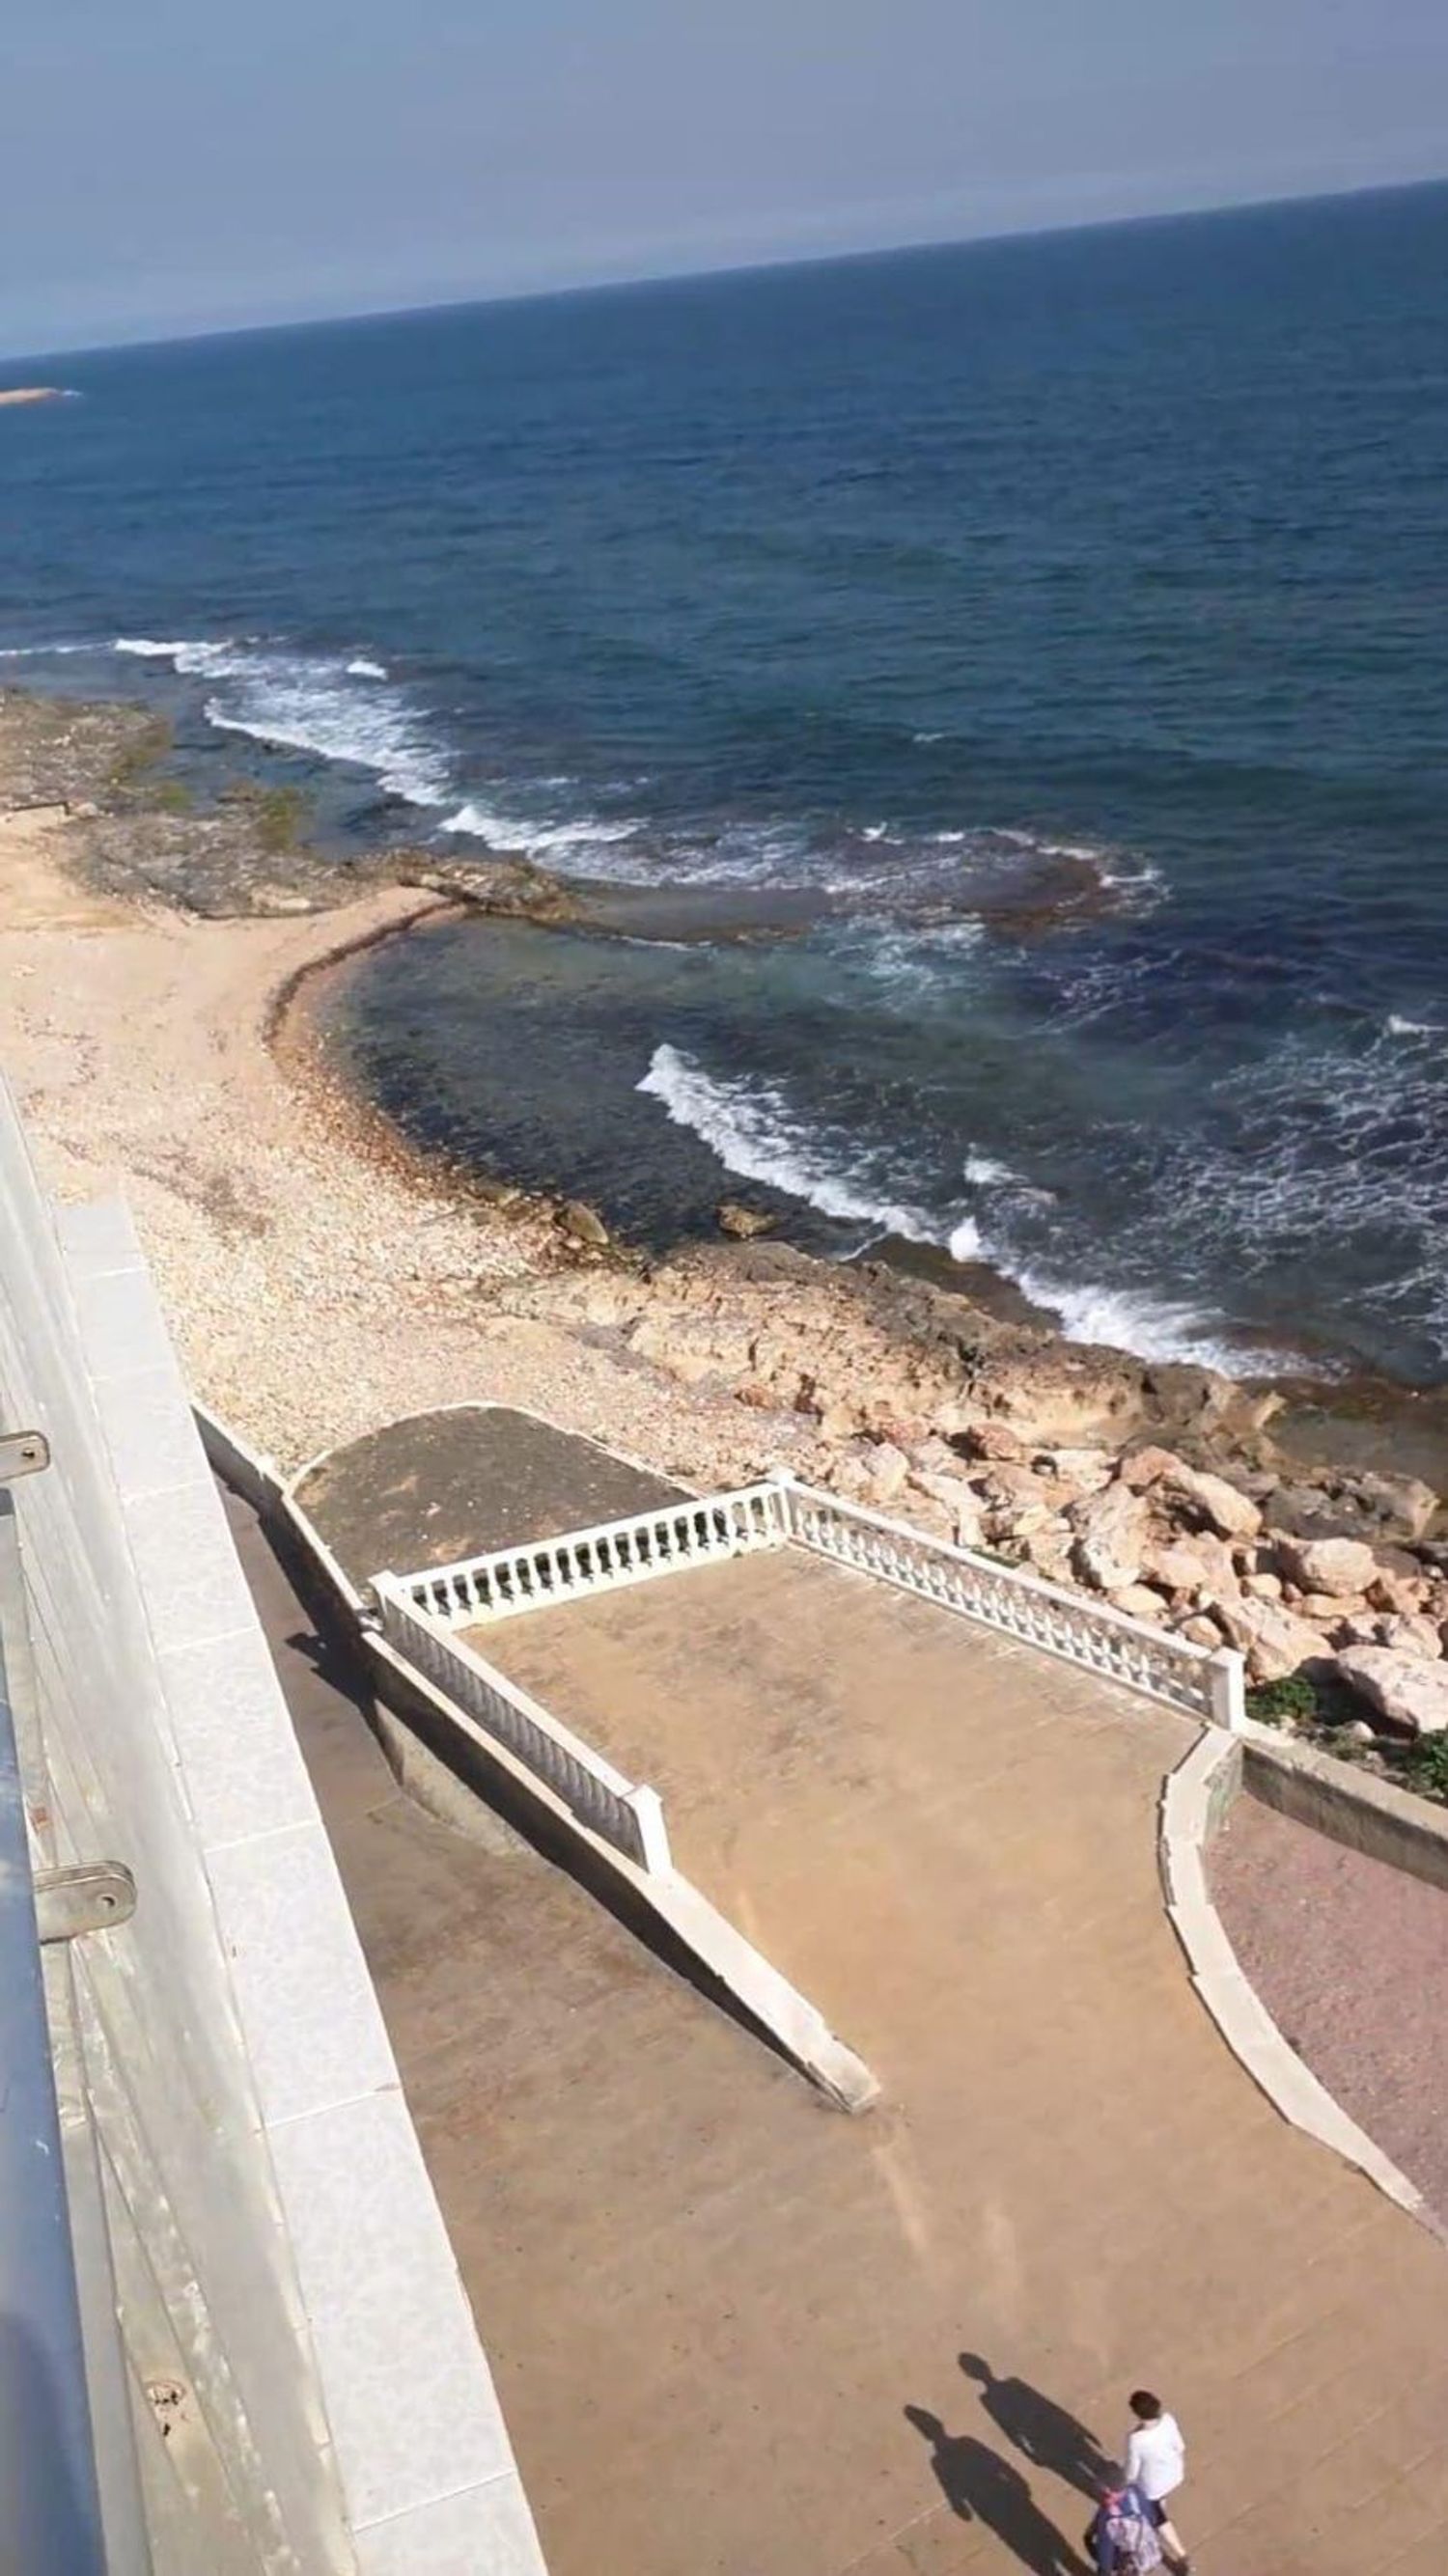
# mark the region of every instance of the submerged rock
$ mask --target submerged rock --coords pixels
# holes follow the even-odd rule
[[[720,1202],[716,1210],[716,1220],[722,1232],[737,1239],[750,1239],[774,1230],[779,1219],[771,1212],[751,1207],[739,1200],[726,1199]]]

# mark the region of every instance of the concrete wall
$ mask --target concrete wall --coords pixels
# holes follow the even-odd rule
[[[67,1210],[57,1226],[37,1189],[9,1098],[0,1096],[0,1425],[44,1430],[54,1463],[15,1487],[33,1716],[27,1787],[42,1858],[124,1860],[138,1881],[134,1920],[71,1945],[51,1977],[58,2054],[68,2000],[81,2056],[73,2202],[82,2211],[87,2157],[98,2172],[115,2293],[86,2265],[96,2393],[116,2302],[151,2557],[162,2576],[264,2569],[388,2576],[536,2576],[542,2563],[505,2431],[319,1816],[201,1449],[163,1321],[123,1209]]]

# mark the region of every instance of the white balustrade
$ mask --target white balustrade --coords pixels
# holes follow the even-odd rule
[[[1082,1593],[939,1541],[853,1503],[783,1477],[712,1497],[688,1498],[648,1513],[388,1581],[415,1611],[425,1616],[435,1635],[754,1552],[795,1544],[1200,1718],[1237,1730],[1245,1716],[1241,1657],[1224,1648],[1213,1650],[1152,1627]]]
[[[1164,1632],[1086,1596],[931,1538],[906,1526],[814,1489],[790,1483],[785,1485],[789,1539],[815,1553],[1009,1635],[1198,1717],[1238,1730],[1244,1720],[1241,1658],[1225,1649],[1213,1650]]]
[[[447,1629],[469,1627],[719,1560],[786,1545],[785,1488],[772,1480],[707,1498],[689,1497],[645,1513],[397,1578],[408,1599]]]
[[[394,1576],[383,1573],[373,1585],[384,1636],[401,1656],[554,1793],[580,1822],[652,1874],[669,1874],[671,1863],[666,1825],[657,1792],[647,1786],[635,1786],[538,1703],[459,1639],[447,1633],[427,1607],[417,1605]]]

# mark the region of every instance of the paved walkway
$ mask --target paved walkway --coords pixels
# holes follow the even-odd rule
[[[850,2121],[662,1968],[590,1900],[499,1825],[478,1845],[432,1823],[399,1794],[344,1681],[318,1671],[308,1623],[243,1513],[232,1510],[387,2015],[407,2091],[494,2368],[554,2576],[945,2576],[962,2569],[1072,2576],[1097,2451],[1119,2440],[1122,2391],[1144,2377],[1162,2385],[1188,2423],[1194,2475],[1181,2517],[1204,2576],[1439,2576],[1448,2558],[1446,2260],[1426,2234],[1271,2114],[1219,2043],[1188,1988],[1155,1888],[1152,1827],[1161,1774],[1189,1739],[1177,1720],[851,1576],[792,1557],[708,1570],[488,1630],[488,1650],[666,1792],[679,1856],[883,2074],[883,2105]]]
[[[1185,1722],[858,1576],[791,1554],[724,1565],[492,1626],[476,1642],[665,1799],[678,1861],[811,1998],[883,2079],[885,2103],[856,2123],[820,2113],[808,2140],[762,2136],[744,2091],[702,2172],[656,2169],[616,2207],[644,2258],[596,2317],[594,2285],[554,2283],[596,2364],[576,2422],[603,2465],[557,2519],[560,2576],[593,2566],[750,2576],[881,2576],[1018,2565],[1055,2576],[1072,2567],[1084,2516],[1070,2479],[1095,2442],[1118,2444],[1125,2389],[1160,2385],[1187,2422],[1194,2475],[1180,2518],[1203,2576],[1439,2576],[1448,2559],[1448,2257],[1366,2183],[1282,2124],[1227,2054],[1193,1995],[1160,1905],[1153,1842],[1161,1777],[1192,1740]],[[1016,2393],[994,2404],[956,2355],[979,2353]],[[1034,2458],[1009,2431],[1049,2400]]]

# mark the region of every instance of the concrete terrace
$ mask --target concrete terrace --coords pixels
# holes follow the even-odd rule
[[[883,2081],[879,2107],[848,2120],[657,1964],[581,1892],[501,1830],[485,1850],[423,1820],[393,1793],[332,1818],[325,1765],[316,1774],[427,2157],[490,2354],[554,2576],[936,2576],[950,2570],[1074,2570],[1092,2466],[1120,2440],[1123,2391],[1144,2379],[1164,2388],[1187,2424],[1193,2473],[1180,2518],[1201,2576],[1435,2576],[1448,2561],[1448,2256],[1367,2182],[1281,2122],[1227,2052],[1190,1988],[1157,1886],[1154,1823],[1163,1777],[1194,1740],[1190,1723],[859,1576],[790,1553],[706,1568],[491,1625],[472,1642],[615,1760],[663,1791],[678,1863],[822,2010]],[[508,1539],[486,1505],[454,1512],[413,1565]],[[594,1518],[588,1499],[561,1517],[537,1502],[523,1536]],[[960,2354],[984,2355],[994,2378],[964,2372]],[[392,1489],[395,1537],[414,1507]]]

